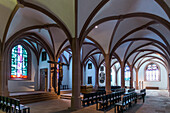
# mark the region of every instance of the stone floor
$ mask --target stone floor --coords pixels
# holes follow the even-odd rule
[[[168,97],[168,91],[164,90],[147,90],[147,94],[145,103],[142,102],[142,100],[139,100],[138,103],[131,108],[124,112],[127,113],[170,113],[170,97]],[[68,109],[70,107],[71,101],[69,100],[62,99],[58,100],[52,100],[40,102],[30,104],[26,104],[31,108],[31,113],[104,113],[104,111],[97,111],[96,109],[96,105],[92,105],[88,107],[85,107],[81,109],[76,111],[72,111]],[[108,111],[105,112],[107,113],[114,113],[114,108],[113,108]]]
[[[147,94],[145,103],[144,103],[140,100],[139,99],[138,103],[131,108],[126,111],[125,113],[170,113],[170,97],[168,97],[168,91],[164,90],[147,90]],[[97,111],[96,109],[96,105],[92,105],[88,107],[85,107],[81,109],[76,111],[72,111],[67,108],[70,106],[71,102],[70,100],[60,99],[62,100],[52,100],[35,103],[30,104],[26,104],[31,108],[31,113],[102,113],[105,111]],[[113,108],[110,110],[105,112],[110,113],[114,113],[114,108]]]

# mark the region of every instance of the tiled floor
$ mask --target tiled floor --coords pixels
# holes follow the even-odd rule
[[[164,90],[150,90],[146,92],[148,93],[147,94],[145,103],[143,104],[141,100],[135,105],[130,109],[129,109],[124,113],[170,113],[170,97],[168,97],[168,91]],[[85,107],[81,109],[76,111],[72,111],[67,108],[70,107],[71,102],[70,100],[66,100],[62,99],[60,100],[52,100],[35,103],[30,104],[26,105],[29,106],[31,109],[31,113],[103,113],[103,111],[97,111],[96,109],[96,105],[92,105],[88,107]],[[114,108],[113,108],[110,110],[105,112],[110,113],[114,113]]]

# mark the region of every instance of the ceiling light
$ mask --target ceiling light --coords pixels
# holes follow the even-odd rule
[[[98,26],[95,26],[95,28],[98,28]]]

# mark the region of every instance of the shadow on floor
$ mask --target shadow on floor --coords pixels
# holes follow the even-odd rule
[[[55,112],[49,112],[52,113],[69,113],[74,112],[72,110],[68,109],[64,110]]]
[[[138,108],[139,109],[144,105],[142,104],[137,104],[131,107],[131,108],[126,110],[127,113],[136,113],[137,110],[138,112]]]

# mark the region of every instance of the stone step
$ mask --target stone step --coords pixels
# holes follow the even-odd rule
[[[57,94],[53,93],[37,93],[33,94],[29,94],[23,95],[11,96],[9,97],[19,99],[21,104],[25,104],[37,102],[49,100],[54,99],[58,99],[58,98]]]
[[[66,99],[71,100],[71,95],[70,94],[66,95],[68,94],[61,94],[60,97],[60,99]]]

